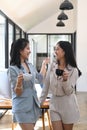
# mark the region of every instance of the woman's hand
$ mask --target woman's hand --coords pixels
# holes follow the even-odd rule
[[[63,77],[63,81],[67,81],[67,80],[69,76],[69,72],[66,70],[64,70],[62,77]]]
[[[23,91],[23,87],[22,83],[23,79],[23,74],[19,74],[17,78],[17,82],[15,88],[14,89],[15,93],[19,96],[21,95]]]
[[[42,63],[42,65],[46,65],[50,63],[50,58],[48,57],[44,59]]]
[[[23,77],[23,75],[24,74],[20,73],[17,78],[17,87],[21,87],[22,85]]]
[[[46,64],[47,65],[49,62],[50,64],[50,59],[48,57],[43,60],[41,69],[40,74],[41,72],[43,76],[45,76],[47,68]]]

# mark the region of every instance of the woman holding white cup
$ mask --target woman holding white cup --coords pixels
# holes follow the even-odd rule
[[[10,66],[8,70],[9,74],[9,78],[11,83],[12,95],[12,104],[13,120],[14,122],[18,122],[22,129],[23,130],[34,130],[34,127],[37,120],[40,116],[41,112],[40,111],[40,105],[37,97],[37,93],[35,89],[35,81],[37,78],[40,84],[43,80],[44,76],[46,72],[46,64],[48,64],[49,60],[48,58],[43,61],[40,73],[38,73],[34,66],[27,60],[31,52],[30,50],[29,41],[26,39],[19,39],[13,43],[11,47],[11,51],[10,54],[11,58],[10,62]]]

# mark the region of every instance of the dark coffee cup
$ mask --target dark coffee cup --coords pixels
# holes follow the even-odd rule
[[[63,71],[65,70],[60,69],[56,69],[56,75],[58,76],[62,76],[63,75]]]

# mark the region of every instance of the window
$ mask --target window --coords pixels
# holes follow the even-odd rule
[[[21,37],[20,34],[20,30],[17,26],[16,29],[16,39],[19,39]]]
[[[22,38],[25,38],[25,34],[23,30],[22,33]]]
[[[0,68],[5,68],[5,20],[6,20],[1,14],[0,16]]]
[[[11,45],[13,41],[13,25],[10,23],[8,23],[8,44],[9,52],[8,50],[9,54],[9,63],[10,61],[10,53]]]
[[[12,21],[11,22],[11,18],[10,20],[0,9],[0,66],[1,70],[3,68],[8,68],[10,60],[10,53],[11,45],[13,41],[14,40],[15,40],[22,37],[23,36],[24,38],[26,33],[26,37],[27,36],[26,32],[25,34],[24,31],[19,27]],[[22,31],[23,31],[23,35],[22,36]]]

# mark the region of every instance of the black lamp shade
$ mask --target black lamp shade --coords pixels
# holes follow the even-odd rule
[[[68,16],[63,12],[61,12],[59,16],[56,18],[59,20],[67,20],[68,18]]]
[[[70,10],[74,8],[71,2],[68,1],[70,0],[66,0],[60,5],[60,9],[63,10]]]
[[[62,21],[61,19],[56,25],[57,26],[64,27],[65,25]]]

